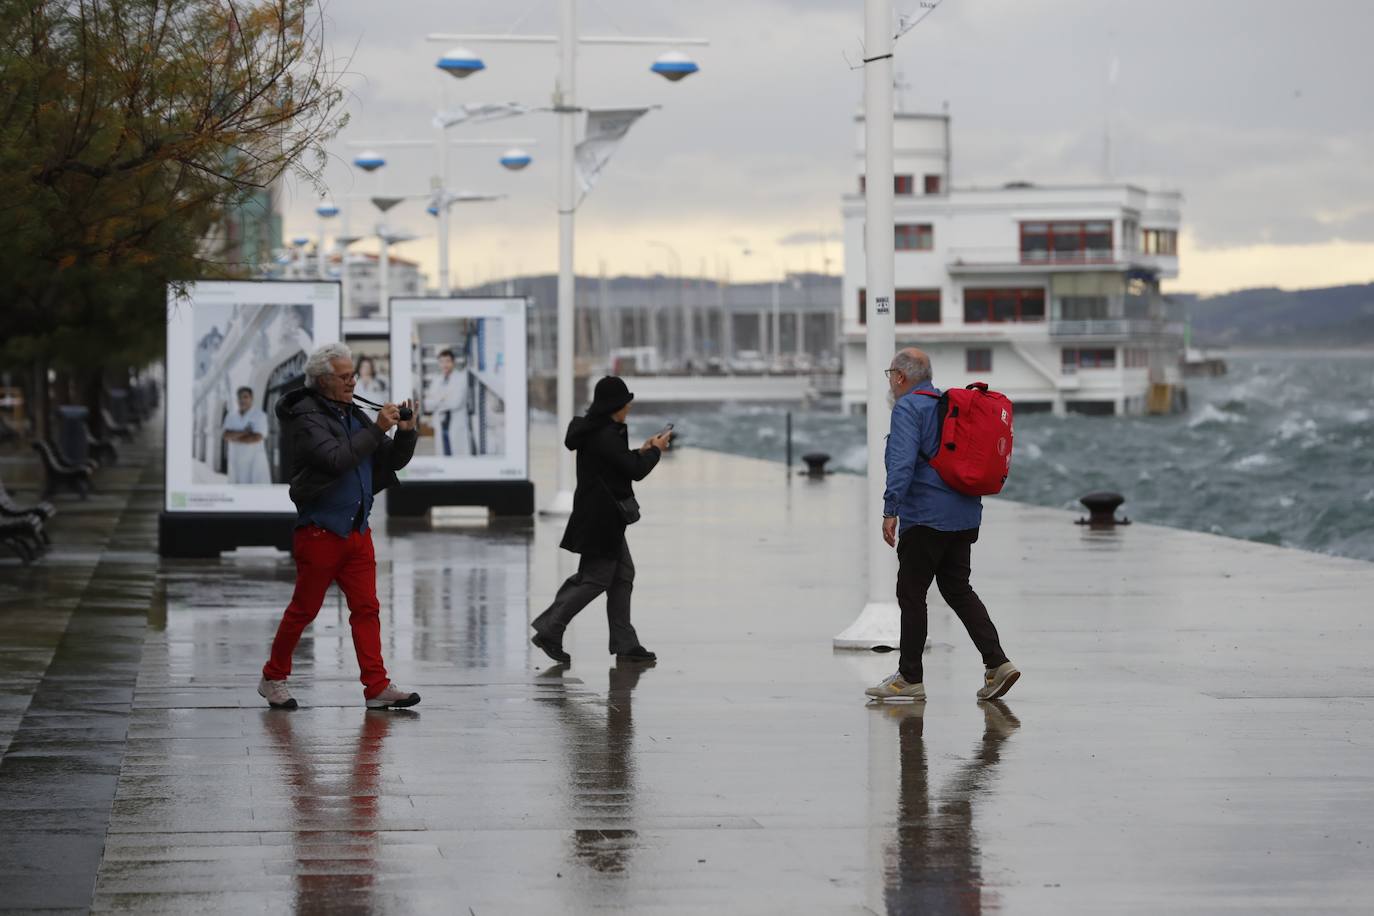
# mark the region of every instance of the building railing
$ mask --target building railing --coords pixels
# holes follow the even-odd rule
[[[1184,324],[1176,322],[1157,323],[1149,319],[1118,319],[1052,320],[1049,324],[1049,335],[1054,338],[1107,337],[1120,338],[1149,337],[1158,335],[1183,337]]]
[[[1045,250],[1027,251],[1008,246],[950,248],[947,253],[950,266],[995,266],[1018,265],[1030,267],[1049,266],[1108,266],[1129,263],[1149,265],[1163,258],[1174,258],[1174,255],[1146,254],[1137,249],[1121,247],[1067,251]]]

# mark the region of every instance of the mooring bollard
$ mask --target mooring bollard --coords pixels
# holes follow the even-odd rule
[[[828,473],[825,467],[831,456],[825,453],[814,452],[802,455],[802,461],[806,464],[807,468],[804,475],[811,478],[823,478]]]
[[[1123,517],[1118,519],[1115,515],[1116,509],[1126,501],[1122,494],[1106,491],[1089,493],[1079,500],[1089,510],[1089,518],[1080,519],[1075,523],[1095,528],[1110,528],[1120,525],[1130,525],[1130,519]]]

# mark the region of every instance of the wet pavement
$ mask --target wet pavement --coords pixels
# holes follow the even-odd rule
[[[1373,565],[1140,525],[1102,534],[1074,526],[1068,513],[990,501],[974,579],[1024,677],[1003,704],[978,704],[979,657],[933,590],[926,705],[865,705],[861,689],[895,668],[895,656],[830,649],[864,601],[860,479],[788,480],[778,465],[687,449],[666,461],[640,489],[646,519],[633,529],[635,622],[657,666],[618,665],[607,653],[603,604],[592,604],[567,633],[572,666],[555,667],[527,642],[527,621],[544,608],[576,559],[556,550],[561,524],[478,526],[466,513],[377,532],[384,646],[392,677],[425,697],[413,711],[365,713],[345,613],[333,596],[299,648],[292,682],[301,710],[269,711],[254,690],[272,633],[293,586],[290,560],[267,550],[242,551],[214,562],[153,558],[160,469],[152,459],[86,508],[64,498],[56,553],[30,570],[0,564],[0,609],[7,635],[0,657],[0,818],[5,823],[0,908],[191,913],[953,913],[1366,912],[1374,884],[1374,700]],[[553,453],[535,451],[537,492],[548,495]]]

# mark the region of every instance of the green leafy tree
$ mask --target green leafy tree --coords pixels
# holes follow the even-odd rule
[[[290,172],[318,183],[326,143],[343,126],[337,70],[327,51],[319,7],[311,0],[9,0],[0,4],[0,365],[27,368],[34,421],[43,424],[48,367],[80,374],[84,390],[96,372],[145,364],[161,352],[165,326],[165,288],[201,277],[228,276],[243,266],[224,263],[211,240],[226,210]]]

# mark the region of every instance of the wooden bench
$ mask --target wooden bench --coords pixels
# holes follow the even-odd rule
[[[86,431],[89,453],[101,466],[115,466],[118,462],[118,453],[112,438],[97,438],[87,426]]]
[[[22,518],[7,518],[0,518],[0,542],[12,550],[27,565],[39,556],[45,548],[47,538],[38,519],[30,517]]]
[[[92,476],[90,467],[72,467],[61,460],[48,443],[36,440],[32,446],[39,454],[45,471],[45,486],[42,498],[46,500],[53,496],[60,486],[68,486],[85,500],[91,488]]]
[[[102,407],[100,411],[102,421],[106,430],[111,437],[116,436],[126,441],[131,441],[133,437],[134,432],[132,428],[117,422],[107,408]]]

